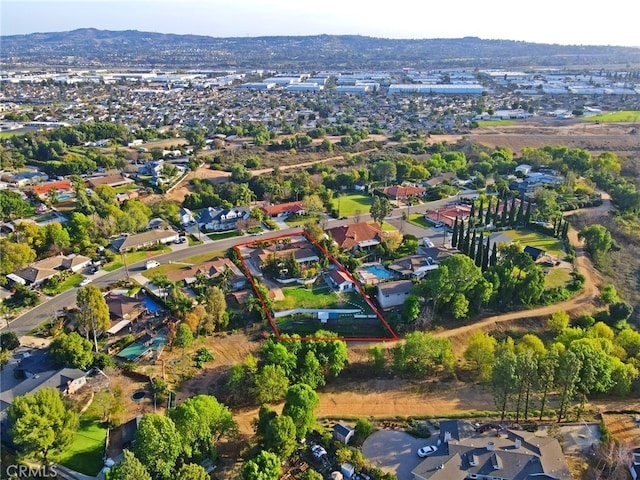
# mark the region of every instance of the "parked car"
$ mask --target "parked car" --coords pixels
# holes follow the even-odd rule
[[[435,452],[436,452],[438,447],[434,445],[428,445],[418,449],[417,453],[419,457],[423,458],[428,456]]]
[[[158,261],[154,260],[148,260],[145,265],[147,270],[160,266],[160,264]]]
[[[92,281],[92,279],[88,278],[86,278],[80,282],[78,286],[81,287],[83,287],[91,283]]]

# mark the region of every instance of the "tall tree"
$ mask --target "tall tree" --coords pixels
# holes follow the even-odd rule
[[[140,421],[135,436],[136,443],[132,449],[135,455],[155,478],[170,480],[178,458],[183,451],[181,438],[172,419],[165,416],[154,414],[145,414]]]
[[[108,306],[104,297],[99,289],[94,285],[89,285],[78,289],[76,301],[78,308],[77,317],[77,321],[81,329],[85,331],[87,338],[90,332],[93,337],[95,352],[99,352],[97,338],[110,327],[110,319]]]
[[[477,245],[477,250],[475,256],[475,262],[478,267],[482,268],[482,264],[484,253],[485,247],[484,236],[482,231],[480,234],[479,241]]]
[[[89,367],[93,361],[92,348],[92,343],[88,340],[83,338],[76,332],[71,332],[67,334],[63,332],[60,334],[50,343],[48,351],[50,357],[57,366],[72,366],[76,368],[85,369]]]
[[[495,352],[497,343],[494,337],[484,332],[478,330],[471,335],[467,343],[467,347],[464,352],[464,359],[472,365],[476,372],[478,381],[482,383],[489,381],[491,378],[491,373],[495,360]]]
[[[485,216],[484,223],[487,227],[491,222],[492,214],[492,196],[488,196],[488,202],[487,209],[485,213]]]
[[[543,421],[542,420],[547,403],[548,395],[555,383],[555,374],[558,367],[559,354],[557,348],[552,347],[547,350],[545,354],[540,360],[538,364],[537,387],[540,394],[540,410],[539,421]]]
[[[597,262],[608,252],[612,245],[612,238],[610,232],[603,226],[599,224],[595,224],[588,226],[579,231],[578,236],[579,239],[584,239],[586,247],[590,254],[591,254]]]
[[[501,411],[501,421],[504,421],[508,403],[514,391],[516,383],[516,355],[510,350],[503,350],[497,357],[493,368],[491,380],[496,407]]]
[[[227,305],[224,292],[222,289],[216,286],[213,286],[206,289],[206,305],[208,316],[207,321],[204,326],[205,332],[212,333],[216,328],[221,329],[227,326],[229,318],[227,311]]]
[[[250,391],[254,395],[258,402],[262,404],[269,403],[282,399],[289,385],[289,381],[281,365],[265,364],[257,374],[255,380],[255,385]]]
[[[305,384],[297,384],[289,387],[285,395],[285,403],[281,414],[291,417],[296,427],[297,435],[298,438],[304,438],[307,432],[312,429],[315,424],[315,409],[319,401],[319,397],[312,388]]]
[[[14,443],[22,448],[24,454],[29,457],[33,456],[42,458],[44,462],[48,462],[50,454],[62,452],[72,443],[79,424],[78,415],[65,404],[59,391],[54,388],[45,387],[32,394],[26,394],[15,398],[13,403],[8,407],[7,413],[11,427],[9,432]]]
[[[190,348],[193,342],[193,334],[191,330],[187,324],[181,323],[177,328],[176,336],[174,341],[174,345],[182,349],[182,355],[183,369],[187,368],[186,367],[185,362],[186,353],[186,349]]]
[[[123,452],[124,459],[119,463],[111,467],[109,471],[106,474],[106,480],[152,480],[151,477],[146,468],[135,456],[131,451],[125,449]]]
[[[560,403],[557,410],[558,418],[558,422],[565,418],[567,413],[569,404],[574,397],[576,392],[576,387],[580,377],[579,376],[582,363],[575,353],[570,350],[566,350],[559,355],[558,368],[556,372],[557,385],[560,390]]]
[[[379,196],[375,196],[372,204],[370,208],[370,212],[371,218],[381,226],[382,226],[383,220],[390,214],[392,210],[392,206],[389,201],[386,197]]]
[[[266,449],[273,452],[281,458],[288,458],[297,447],[296,433],[297,435],[296,427],[292,418],[286,415],[280,415],[273,418],[267,423],[263,442]]]
[[[210,476],[205,469],[201,465],[192,463],[187,463],[182,465],[176,473],[176,480],[210,480]]]
[[[277,480],[280,476],[280,458],[275,454],[266,450],[262,450],[257,456],[252,459],[247,461],[243,466],[242,473],[242,480]]]
[[[529,200],[527,201],[527,205],[526,212],[524,218],[524,222],[523,222],[525,226],[529,225],[531,221],[531,214],[532,216],[531,207],[531,201]]]
[[[459,231],[458,217],[456,216],[454,223],[452,235],[452,247],[456,249],[458,238],[458,229]]]

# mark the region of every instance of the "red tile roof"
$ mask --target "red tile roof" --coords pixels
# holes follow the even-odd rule
[[[362,242],[373,240],[381,241],[383,236],[381,228],[376,223],[366,223],[362,222],[333,228],[328,230],[331,235],[340,248],[350,249],[358,245]]]
[[[289,202],[286,203],[275,205],[266,206],[261,208],[264,212],[266,214],[270,216],[278,215],[284,213],[297,213],[304,210],[303,202]]]
[[[346,273],[341,270],[331,270],[329,273],[330,278],[334,281],[336,285],[340,285],[346,282],[351,283],[353,283],[353,281]]]
[[[50,182],[32,186],[31,190],[38,195],[42,195],[48,193],[51,189],[55,188],[57,190],[69,190],[73,187],[70,181],[62,180],[58,181]]]
[[[383,194],[396,198],[402,198],[416,195],[420,195],[426,191],[424,188],[415,186],[400,186],[396,185],[383,188]]]

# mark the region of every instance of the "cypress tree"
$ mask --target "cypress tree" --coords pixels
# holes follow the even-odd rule
[[[475,218],[475,204],[473,201],[471,204],[471,208],[469,216],[470,223],[474,223],[470,221]]]
[[[487,243],[487,244],[483,251],[482,265],[481,268],[484,273],[488,268],[489,266],[489,254],[490,248],[489,244],[489,240],[488,238]]]
[[[566,241],[568,237],[568,233],[569,225],[568,221],[565,221],[562,234],[562,238]]]
[[[492,250],[490,258],[490,265],[492,266],[497,264],[497,246],[495,242],[492,247]]]
[[[498,226],[499,214],[500,199],[499,198],[495,199],[497,200],[495,210],[493,216],[493,222],[494,226]]]
[[[465,226],[464,221],[462,221],[459,227],[457,246],[458,249],[461,250],[463,242],[464,236],[464,232]]]
[[[462,248],[459,248],[463,254],[468,254],[469,249],[470,239],[471,224],[469,221],[467,224],[467,228],[462,244]]]
[[[527,205],[527,207],[524,220],[524,225],[527,226],[530,224],[531,220],[531,202],[532,201],[528,200]]]
[[[514,226],[515,222],[516,209],[515,204],[515,197],[512,197],[512,199],[509,212],[509,224],[510,226]]]
[[[500,223],[501,221],[501,226],[505,226],[507,224],[508,204],[508,200],[509,199],[505,198],[503,204],[503,208],[501,214],[501,218]]]
[[[484,241],[483,232],[481,232],[480,235],[475,257],[475,265],[481,268],[484,254]]]
[[[459,229],[458,222],[458,217],[456,217],[454,223],[452,237],[452,246],[454,249],[457,245],[458,235],[458,227]]]
[[[474,229],[471,239],[468,252],[467,254],[471,259],[475,259],[476,251],[476,230]]]
[[[517,215],[517,219],[516,221],[517,225],[523,225],[524,217],[524,213],[523,202],[524,201],[520,200]]]
[[[484,224],[488,226],[491,222],[491,212],[492,202],[492,198],[490,195],[488,198],[488,204],[486,212]]]

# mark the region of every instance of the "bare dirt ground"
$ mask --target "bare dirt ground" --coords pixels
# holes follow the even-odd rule
[[[498,146],[509,148],[515,152],[520,152],[523,147],[541,147],[547,145],[564,145],[570,148],[581,148],[589,150],[593,153],[610,150],[618,152],[631,151],[637,151],[640,138],[640,129],[638,125],[630,123],[601,123],[570,120],[528,120],[509,125],[484,126],[473,130],[464,136],[468,141],[484,145],[491,148]]]
[[[640,444],[640,422],[635,421],[635,418],[639,415],[629,414],[603,414],[603,419],[610,433],[622,443],[630,447],[635,448]]]

